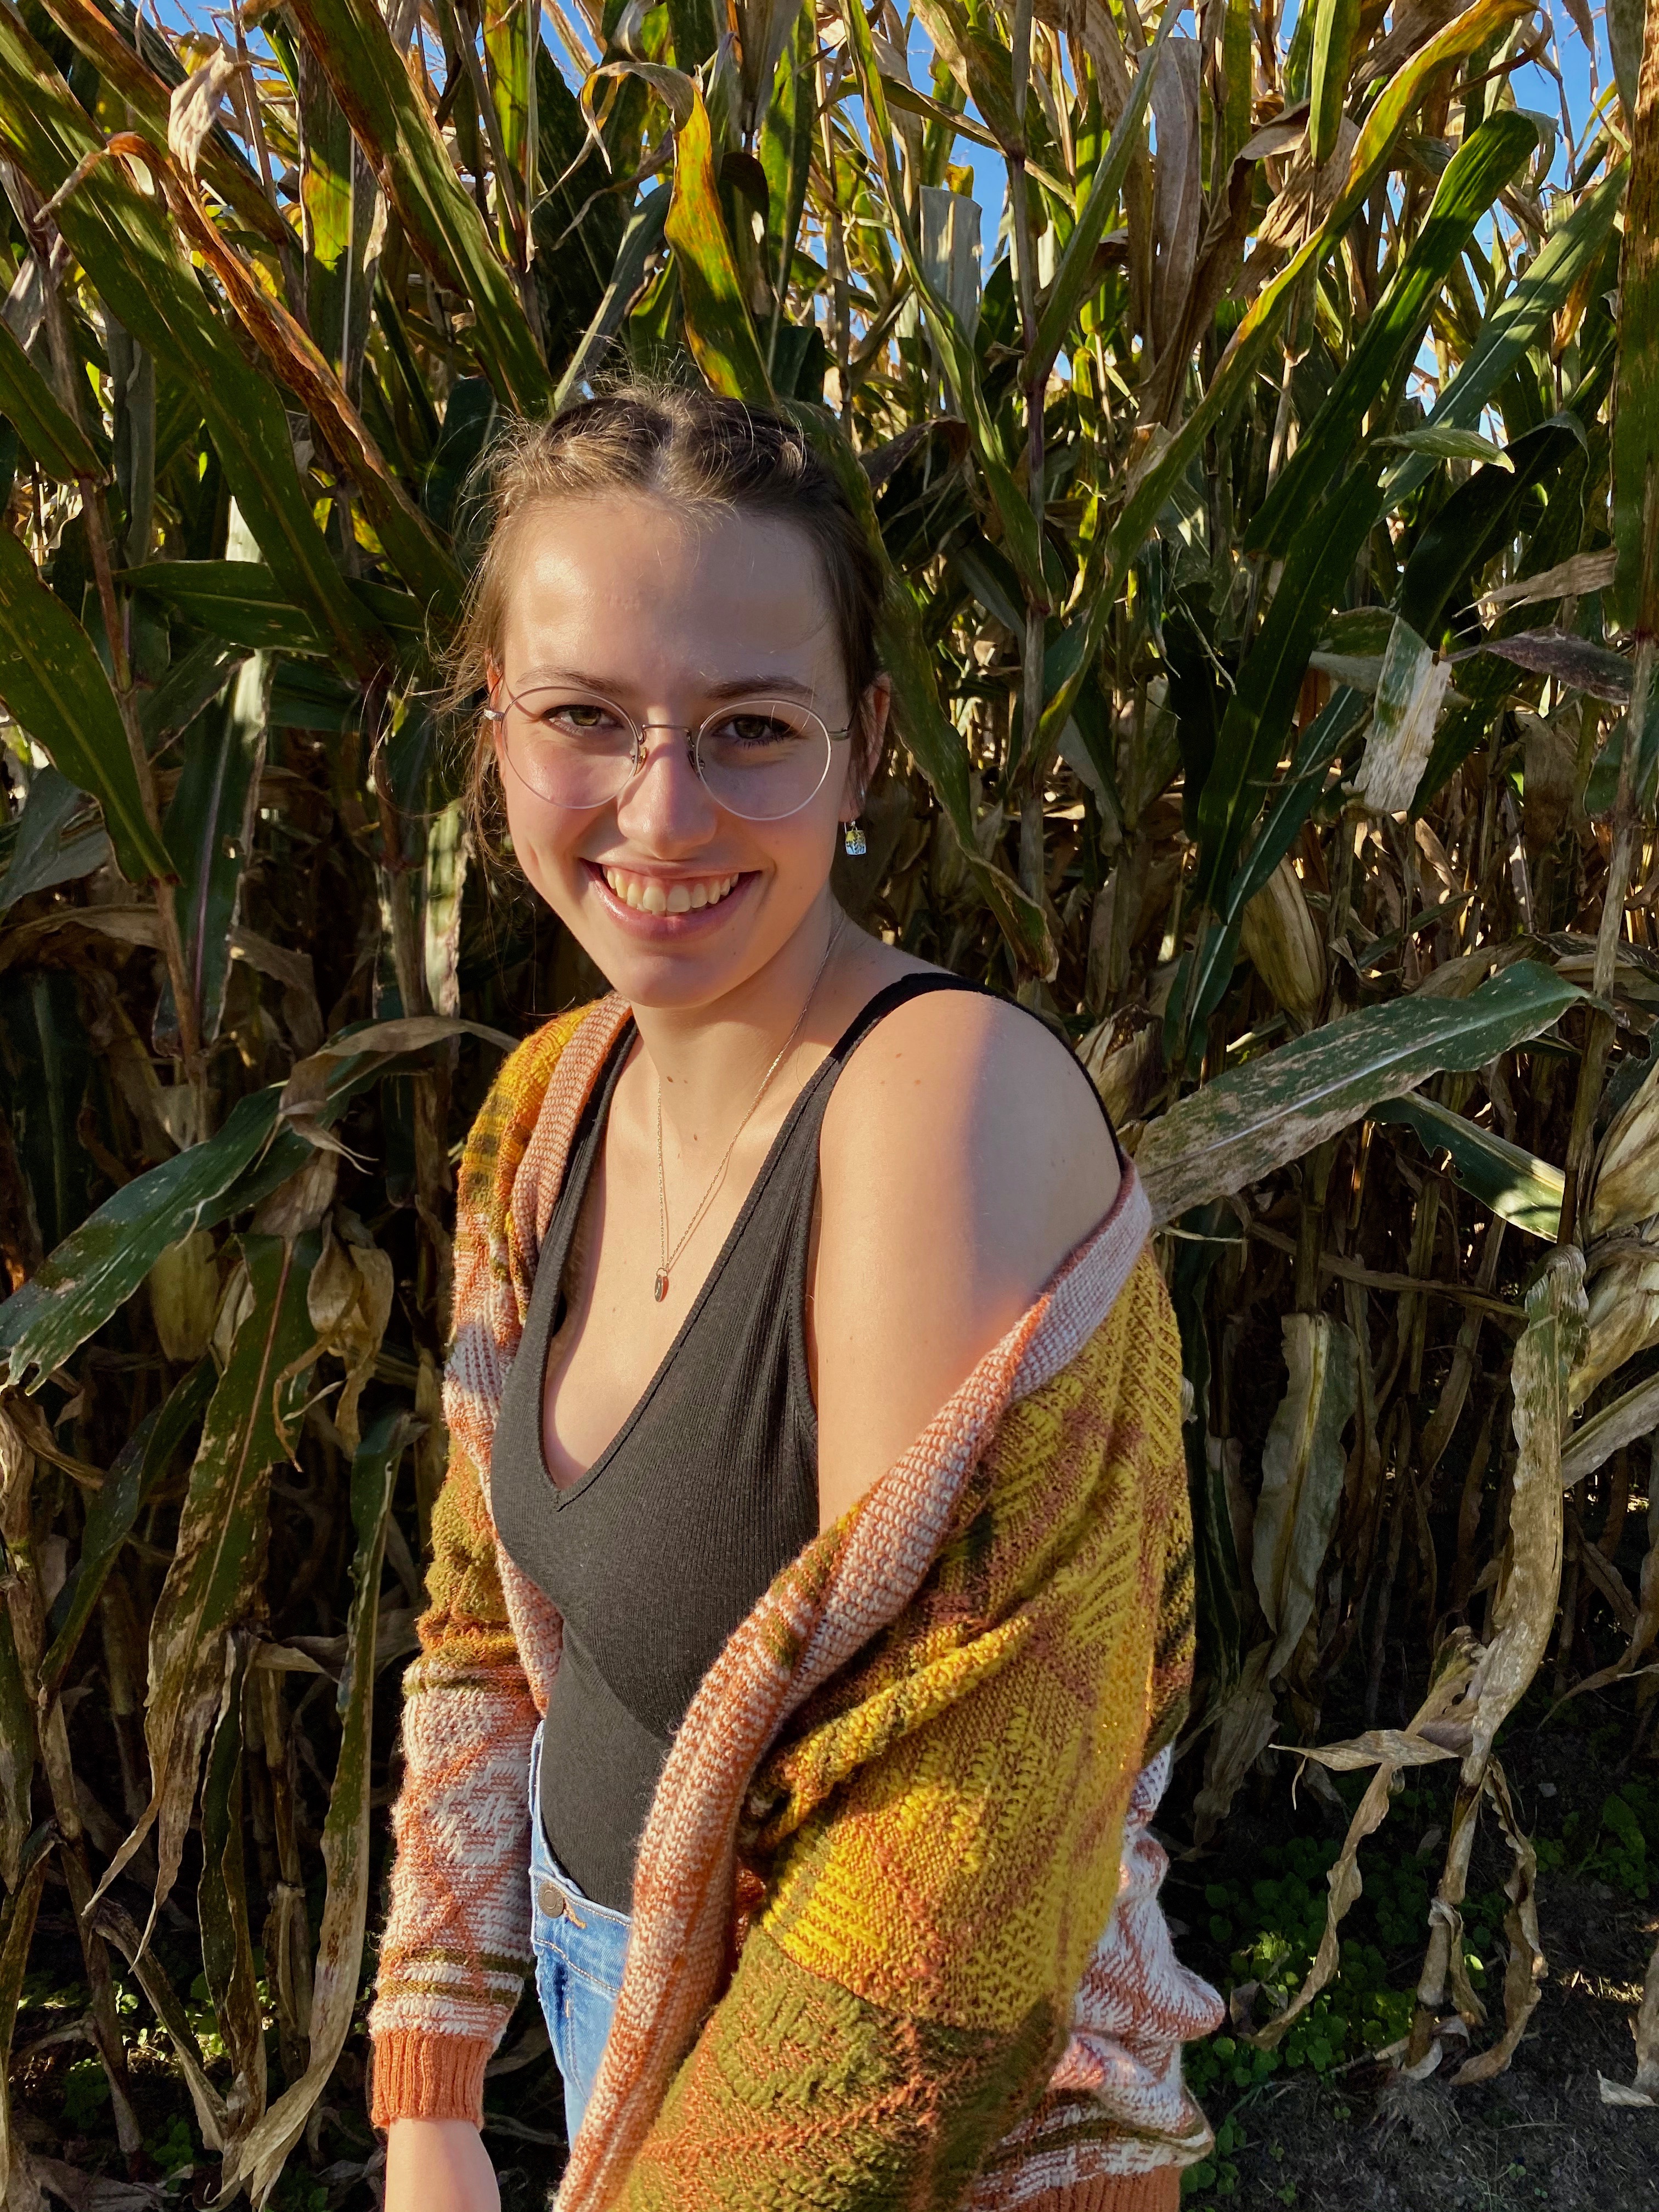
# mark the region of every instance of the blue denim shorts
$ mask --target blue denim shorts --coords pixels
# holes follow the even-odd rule
[[[592,1901],[556,1860],[548,1844],[541,1815],[539,1786],[542,1731],[538,1725],[532,1744],[529,1778],[532,1842],[530,1880],[537,1991],[563,2085],[568,2140],[574,2142],[588,2101],[610,2030],[614,2005],[621,1987],[630,1926],[630,1918]]]

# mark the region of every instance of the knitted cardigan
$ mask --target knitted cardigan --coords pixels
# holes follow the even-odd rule
[[[1150,1211],[1131,1167],[1111,1212],[890,1472],[782,1571],[710,1668],[672,1746],[638,1855],[630,1948],[608,2045],[558,2197],[560,2212],[773,2212],[773,2207],[962,2208],[962,2212],[1165,2212],[1211,2134],[1181,2081],[1181,2045],[1218,2025],[1219,2000],[1176,1962],[1156,1895],[1166,1860],[1149,1832],[1192,1670],[1192,1548],[1181,1436],[1179,1340],[1147,1240]],[[397,1850],[374,2010],[374,2118],[481,2117],[483,2074],[531,1966],[527,1776],[530,1742],[561,1655],[559,1617],[495,1541],[487,1486],[494,1422],[575,1126],[629,1010],[615,997],[548,1024],[509,1057],[462,1158],[456,1251],[457,1325],[444,1393],[452,1456],[434,1515],[428,1607],[404,1685],[404,1781],[392,1816]]]

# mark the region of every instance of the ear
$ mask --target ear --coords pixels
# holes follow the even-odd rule
[[[862,696],[848,769],[846,819],[855,820],[874,777],[884,748],[892,698],[892,680],[884,671],[877,676]]]

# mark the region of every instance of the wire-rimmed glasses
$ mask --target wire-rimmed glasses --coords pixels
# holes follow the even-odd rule
[[[620,796],[645,765],[647,735],[653,728],[672,728],[686,736],[689,759],[712,799],[726,811],[749,821],[775,821],[797,813],[814,799],[829,773],[834,744],[850,736],[849,728],[831,730],[814,711],[798,701],[756,694],[724,704],[696,726],[639,723],[609,699],[562,687],[537,685],[483,711],[497,726],[507,765],[528,789],[551,804],[573,811],[602,805]]]

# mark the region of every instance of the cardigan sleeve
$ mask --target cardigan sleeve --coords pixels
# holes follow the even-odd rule
[[[373,2120],[380,2127],[400,2118],[481,2119],[483,2069],[511,2018],[531,1962],[528,1772],[538,1709],[508,1590],[512,1566],[498,1548],[485,1479],[501,1371],[517,1338],[512,1318],[533,1267],[515,1241],[514,1203],[520,1172],[529,1167],[531,1193],[568,1136],[575,1103],[549,1117],[543,1109],[561,1059],[593,1010],[581,1007],[544,1025],[508,1056],[466,1139],[458,1182],[455,1254],[456,1327],[443,1394],[451,1441],[448,1470],[434,1510],[428,1609],[417,1624],[422,1651],[404,1676],[404,1780],[392,1818],[396,1850],[369,2030],[374,2046]],[[553,1643],[540,1658],[556,1664],[556,1620]],[[593,1048],[601,1055],[609,1033],[599,1030]]]
[[[1144,1759],[1172,1728],[1191,1663],[1190,1530],[1179,1432],[1178,1356],[1160,1285],[1145,1269],[1125,1294],[1131,1307],[1060,1382],[1007,1414],[961,1523],[966,1532],[935,1570],[925,1632],[874,1651],[769,1772],[805,1811],[782,1843],[732,1982],[681,2066],[618,2199],[631,2212],[762,2212],[787,2200],[838,2212],[876,2203],[961,2208],[1009,2135],[1042,2100],[1071,2033],[1078,1992],[1117,1896],[1125,1814]],[[1170,2174],[1091,2185],[1076,2201],[1103,2211],[1170,2195]]]
[[[401,2118],[482,2119],[483,2069],[513,2014],[530,1960],[528,1766],[537,1715],[504,1597],[493,1525],[476,1468],[455,1446],[433,1515],[428,1608],[417,1625],[422,1650],[404,1676],[404,1780],[392,1817],[397,1850],[369,2030],[374,2043],[373,2123],[380,2127]]]

